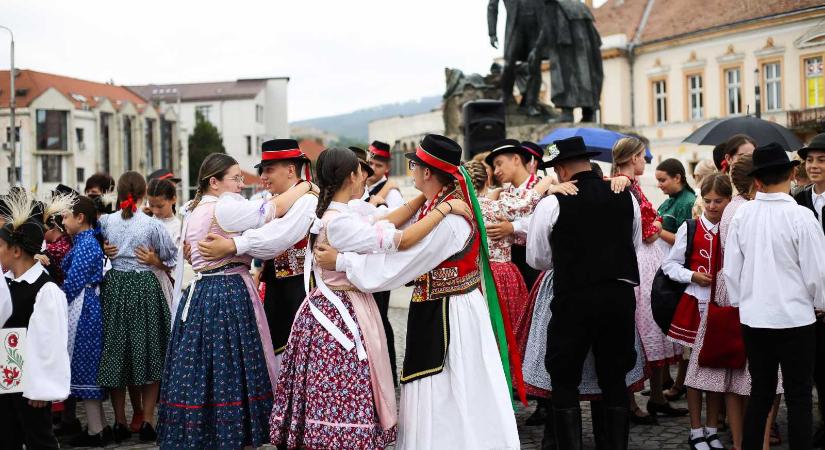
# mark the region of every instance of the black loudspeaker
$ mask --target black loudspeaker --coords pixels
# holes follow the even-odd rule
[[[466,160],[470,160],[476,154],[491,150],[492,145],[506,137],[505,120],[505,107],[503,101],[482,99],[469,102],[463,106],[464,142],[464,156]]]

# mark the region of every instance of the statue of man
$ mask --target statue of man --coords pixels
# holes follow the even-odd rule
[[[503,0],[507,14],[504,44],[504,65],[501,78],[502,100],[506,103],[514,103],[513,92],[516,76],[516,66],[518,62],[526,62],[531,51],[535,46],[539,36],[541,15],[543,7],[542,0]],[[529,114],[534,115],[540,114],[537,105],[541,84],[541,59],[530,65],[526,92],[522,92],[523,100],[521,106],[527,108]],[[499,0],[488,0],[488,28],[491,46],[498,49],[497,24]]]
[[[528,59],[531,64],[546,58],[550,60],[551,80],[551,100],[555,107],[563,109],[558,122],[573,122],[573,108],[582,107],[582,122],[595,122],[595,111],[599,109],[603,78],[604,78],[600,47],[601,38],[593,23],[592,13],[584,3],[574,0],[544,0],[544,14],[541,22],[541,31],[535,47]]]

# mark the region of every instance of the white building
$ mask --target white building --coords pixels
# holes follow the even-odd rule
[[[17,70],[15,78],[18,182],[24,187],[42,192],[62,183],[83,192],[86,178],[96,172],[106,172],[116,178],[125,171],[133,170],[146,174],[163,166],[181,174],[181,149],[178,137],[177,116],[172,108],[155,108],[142,97],[123,87],[28,70]],[[0,159],[0,192],[8,191],[11,172],[10,149],[9,71],[0,71],[0,126],[3,155]]]
[[[371,121],[368,125],[368,131],[369,143],[376,140],[388,143],[391,147],[392,157],[392,171],[394,176],[406,175],[407,165],[403,154],[413,151],[424,135],[432,133],[439,134],[444,134],[444,122],[441,108],[427,112],[404,116],[395,116]]]
[[[259,161],[262,142],[275,138],[285,138],[289,136],[289,129],[287,115],[287,90],[289,78],[285,77],[275,78],[241,79],[234,81],[201,83],[130,86],[132,90],[156,104],[174,105],[179,103],[181,127],[191,135],[196,122],[196,113],[199,113],[216,127],[221,134],[226,152],[237,160],[242,168],[249,169]]]

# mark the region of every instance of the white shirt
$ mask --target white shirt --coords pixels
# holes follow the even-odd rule
[[[688,294],[696,298],[700,303],[700,311],[703,312],[710,298],[711,292],[710,286],[704,287],[692,282],[693,271],[684,267],[685,261],[685,254],[689,237],[687,235],[687,223],[683,223],[678,229],[676,235],[674,244],[662,264],[662,270],[671,280],[689,284],[685,291]],[[718,236],[719,228],[719,224],[714,224],[709,221],[704,214],[700,218],[705,229],[710,231],[713,235]],[[704,270],[699,269],[699,271],[706,274],[711,274],[712,268],[707,266]],[[702,227],[697,227],[697,233],[702,232]],[[709,255],[708,257],[709,261],[713,255]]]
[[[798,327],[808,325],[815,321],[814,309],[825,309],[825,237],[811,210],[797,204],[789,195],[782,193],[760,193],[756,194],[755,200],[742,205],[736,213],[731,223],[726,240],[723,270],[731,304],[740,308],[740,323],[753,327],[778,329]]]
[[[539,202],[532,216],[527,237],[526,260],[530,266],[538,270],[549,270],[553,268],[552,249],[550,242],[550,236],[559,216],[559,204],[556,195],[550,195]],[[634,196],[630,195],[633,205],[634,216],[633,221],[634,247],[638,249],[642,242],[640,207]],[[606,222],[605,227],[610,225]]]
[[[825,209],[825,191],[819,194],[815,193],[815,186],[812,186],[811,191],[812,199],[812,203],[814,207],[815,213],[821,225],[823,224],[823,215],[825,215],[824,207]]]
[[[399,190],[395,189],[390,189],[384,199],[388,210],[392,211],[404,204],[404,199]],[[384,176],[377,182],[371,185],[367,185],[361,200],[368,201],[370,197],[370,191],[376,187],[380,183],[387,181],[387,177]]]
[[[293,205],[283,217],[274,219],[258,228],[245,230],[242,235],[233,238],[237,255],[246,255],[265,260],[273,259],[307,236],[310,227],[316,216],[315,210],[317,206],[317,195],[303,195]]]
[[[360,290],[367,293],[387,291],[399,288],[423,274],[432,270],[448,258],[461,250],[470,237],[472,230],[467,221],[462,217],[450,214],[445,217],[431,232],[420,241],[406,250],[390,253],[359,254],[351,252],[339,253],[336,262],[336,271],[345,272],[350,282]]]
[[[68,351],[68,303],[64,293],[55,283],[49,282],[44,285],[36,295],[33,312],[29,320],[25,341],[23,373],[23,396],[29,400],[50,401],[61,401],[67,398],[70,392],[70,361]],[[38,261],[21,276],[15,279],[11,270],[5,274],[6,278],[19,282],[33,284],[45,270]],[[11,297],[5,281],[0,292],[0,323],[5,324],[12,313]]]
[[[173,214],[173,215],[167,218],[156,218],[161,221],[175,244],[176,247],[179,247],[181,242],[181,231],[182,223],[179,217]]]

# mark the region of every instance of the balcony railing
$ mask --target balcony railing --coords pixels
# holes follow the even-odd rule
[[[787,121],[788,127],[793,129],[798,128],[822,127],[825,122],[825,107],[818,107],[801,110],[789,111],[787,113]]]

